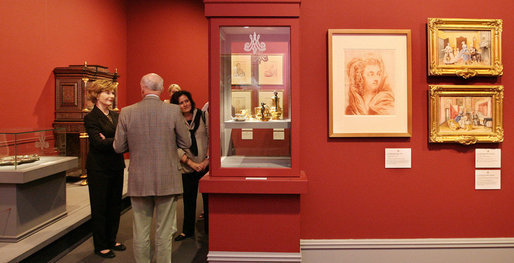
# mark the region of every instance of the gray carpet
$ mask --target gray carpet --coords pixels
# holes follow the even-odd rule
[[[120,226],[117,237],[117,240],[123,243],[127,246],[127,251],[115,252],[116,257],[112,259],[105,259],[95,254],[94,253],[92,237],[91,236],[65,255],[58,256],[53,262],[63,263],[90,262],[120,262],[127,263],[134,262],[133,254],[132,237],[132,210],[130,209],[121,216]],[[208,237],[205,233],[204,228],[204,220],[198,219],[196,226],[196,233],[194,238],[189,238],[179,242],[173,241],[173,250],[172,255],[173,259],[172,263],[200,263],[207,262],[208,244]],[[181,232],[182,228],[183,212],[183,205],[182,198],[180,198],[177,205],[178,213],[177,219],[178,231],[177,235]],[[201,194],[199,194],[197,208],[197,219],[202,211],[202,202]]]

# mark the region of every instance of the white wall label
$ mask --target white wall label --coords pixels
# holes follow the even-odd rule
[[[475,168],[501,168],[501,149],[477,149],[479,148],[475,149]]]
[[[283,128],[274,128],[273,131],[273,140],[284,140],[285,138],[285,133]]]
[[[501,170],[475,170],[475,190],[492,189],[501,189]]]
[[[385,151],[385,168],[411,168],[411,148],[386,148]]]
[[[252,140],[253,138],[253,129],[249,128],[251,129],[243,128],[242,130],[241,139],[244,140]]]

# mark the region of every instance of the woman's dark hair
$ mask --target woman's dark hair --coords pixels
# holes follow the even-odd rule
[[[181,96],[184,95],[188,98],[191,104],[191,113],[193,112],[196,107],[195,108],[195,103],[190,92],[183,90],[181,90],[176,92],[171,96],[170,103],[179,105],[177,104],[179,103],[178,101]]]

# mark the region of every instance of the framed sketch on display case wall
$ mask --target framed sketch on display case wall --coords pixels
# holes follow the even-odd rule
[[[501,47],[502,39],[502,27],[503,21],[500,19],[465,19],[443,18],[428,18],[427,26],[428,38],[428,76],[460,76],[464,78],[469,78],[475,76],[499,76],[503,74],[502,53]]]
[[[429,142],[436,143],[449,143],[454,142],[468,145],[482,142],[493,143],[502,142],[504,137],[503,124],[503,86],[499,85],[494,86],[478,85],[471,86],[465,85],[430,85],[429,96]]]
[[[411,137],[411,65],[410,30],[387,30],[329,29],[328,35],[329,71],[329,137]]]
[[[250,85],[252,82],[251,55],[231,54],[231,85]]]
[[[259,65],[259,85],[284,85],[283,76],[283,55],[267,55],[267,61],[262,61]]]
[[[237,91],[233,90],[231,94],[232,94],[232,116],[235,117],[244,118],[248,118],[250,114],[251,116],[252,110],[252,92],[250,91]]]

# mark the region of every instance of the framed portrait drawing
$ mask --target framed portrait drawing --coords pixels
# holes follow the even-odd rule
[[[267,55],[268,61],[262,61],[259,65],[259,85],[283,85],[283,55]]]
[[[503,74],[502,55],[501,45],[502,39],[502,19],[465,19],[443,18],[428,18],[427,26],[428,38],[428,76],[460,76],[464,78],[469,78],[475,76],[499,76]]]
[[[504,137],[503,124],[503,86],[499,85],[495,85],[491,86],[487,85],[430,85],[429,96],[429,142],[436,143],[450,143],[454,142],[468,145],[478,143],[497,143],[502,142]]]
[[[231,100],[232,106],[232,114],[233,118],[237,114],[247,115],[251,115],[252,109],[252,92],[250,91],[240,91],[232,90],[231,94],[232,94]]]
[[[251,55],[231,54],[231,85],[250,85],[252,80],[251,59]]]
[[[411,117],[411,35],[410,30],[338,29],[328,29],[329,108],[329,137],[411,137],[412,130]]]

